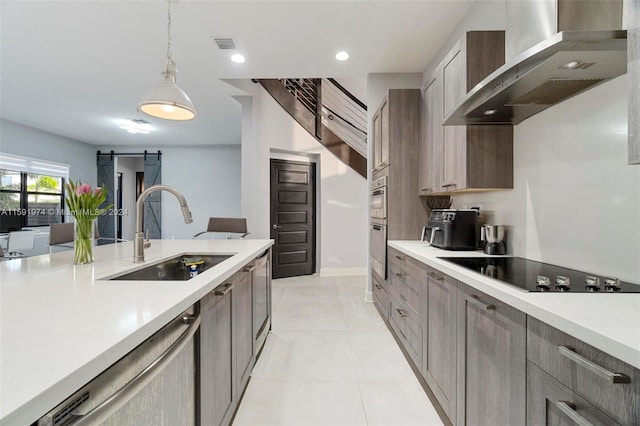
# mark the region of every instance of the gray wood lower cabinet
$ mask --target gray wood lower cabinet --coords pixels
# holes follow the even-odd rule
[[[229,280],[211,292],[201,300],[200,358],[201,410],[201,425],[225,425],[229,423],[237,402],[233,375],[234,371],[233,324],[232,320],[233,310],[233,280]]]
[[[249,267],[236,275],[236,282],[233,290],[235,302],[233,317],[235,324],[235,336],[236,378],[238,385],[238,394],[243,391],[248,381],[253,365],[254,357],[253,348],[254,344],[253,325],[253,313],[252,269]]]
[[[374,276],[374,299],[382,315],[416,371],[420,373],[434,397],[451,424],[481,426],[489,425],[528,426],[557,425],[611,425],[640,426],[640,370],[590,345],[473,288],[391,247],[389,253],[390,280],[382,283]]]
[[[583,410],[579,408],[587,404],[619,424],[632,425],[640,425],[640,370],[633,367],[601,351],[534,318],[528,317],[527,347],[529,366],[534,365],[544,371],[569,392],[577,398],[565,400],[577,406],[578,414]],[[593,424],[598,424],[598,416],[594,414]],[[538,417],[534,417],[534,424],[538,424]],[[589,417],[591,411],[587,410],[585,416]],[[531,386],[529,396],[533,396]]]
[[[508,425],[512,426],[525,425],[526,419],[526,315],[514,308],[473,289],[459,282],[457,333],[457,405],[456,424],[465,425]]]
[[[597,409],[591,404],[582,398],[531,362],[529,362],[527,376],[527,424],[531,426],[573,426],[577,425],[586,426],[590,425],[597,426],[619,425],[615,421]]]
[[[431,268],[427,268],[428,281],[423,294],[423,328],[424,332],[423,347],[423,364],[422,371],[424,378],[450,420],[455,424],[456,408],[456,328],[457,284],[456,280]]]
[[[200,329],[200,405],[201,424],[206,426],[229,425],[248,382],[258,353],[266,338],[266,333],[270,327],[271,301],[271,277],[268,270],[270,251],[249,264],[204,297],[200,303],[201,322]],[[259,312],[259,317],[256,321],[255,314]]]

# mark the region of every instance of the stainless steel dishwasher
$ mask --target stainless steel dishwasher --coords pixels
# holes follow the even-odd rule
[[[164,425],[168,426],[196,424],[197,392],[197,345],[194,337],[200,326],[200,318],[194,306],[184,312],[113,365],[37,421],[38,426],[95,425],[131,426],[150,425]]]

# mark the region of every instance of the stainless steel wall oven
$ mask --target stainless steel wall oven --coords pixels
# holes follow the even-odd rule
[[[371,217],[375,219],[379,219],[383,220],[387,218],[387,175],[373,181],[371,189],[370,205],[371,209]]]

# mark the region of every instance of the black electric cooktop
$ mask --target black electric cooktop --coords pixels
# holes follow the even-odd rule
[[[580,293],[590,292],[597,293],[640,293],[640,285],[620,281],[612,277],[604,277],[575,270],[544,263],[533,261],[518,257],[438,257],[515,287],[523,291],[532,292],[557,292]]]

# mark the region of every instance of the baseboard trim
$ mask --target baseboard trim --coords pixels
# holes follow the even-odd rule
[[[363,276],[367,275],[367,267],[355,267],[351,268],[320,268],[320,277],[343,276]]]
[[[373,302],[373,292],[371,290],[367,289],[365,293],[365,301],[368,302]]]

